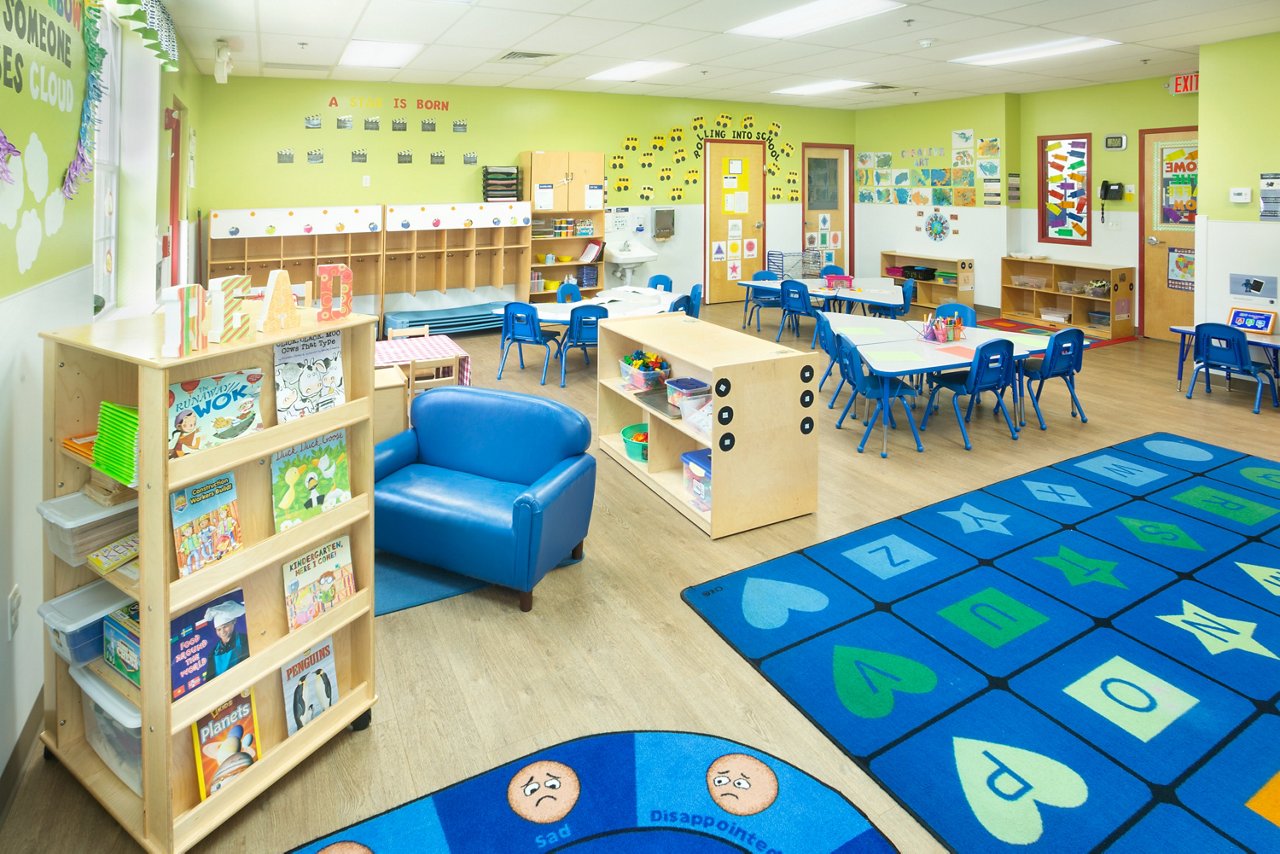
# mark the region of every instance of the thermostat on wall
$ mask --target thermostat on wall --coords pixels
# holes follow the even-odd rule
[[[1108,150],[1125,150],[1127,147],[1127,135],[1121,134],[1116,135],[1108,135],[1104,137],[1104,148]]]

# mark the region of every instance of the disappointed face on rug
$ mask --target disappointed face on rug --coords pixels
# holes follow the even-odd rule
[[[538,760],[520,769],[513,777],[508,785],[507,796],[510,807],[517,815],[531,822],[546,824],[561,820],[572,810],[581,792],[580,782],[575,772],[565,764],[550,760]]]
[[[738,753],[725,755],[715,760],[707,770],[706,778],[708,790],[715,803],[727,812],[739,816],[755,815],[767,809],[776,799],[778,792],[778,782],[775,773],[757,758]]]

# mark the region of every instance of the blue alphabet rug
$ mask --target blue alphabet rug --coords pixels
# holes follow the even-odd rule
[[[1007,480],[685,590],[682,596],[718,633],[941,840],[956,851],[1280,851],[1280,463],[1168,434],[1152,434]]]
[[[550,747],[385,812],[294,850],[308,854],[390,854],[394,852],[440,852],[482,854],[563,850],[595,854],[623,851],[633,854],[711,854],[715,852],[836,852],[840,854],[889,854],[895,849],[875,827],[837,791],[776,757],[725,739],[693,733],[646,731],[592,735]]]

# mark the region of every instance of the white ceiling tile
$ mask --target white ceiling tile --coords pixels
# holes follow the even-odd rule
[[[546,89],[555,88],[573,82],[573,78],[561,77],[543,77],[537,78],[529,76],[525,76],[505,84],[506,88],[537,89]]]
[[[232,54],[233,63],[254,62],[258,61],[258,34],[254,31],[237,31],[213,29],[189,29],[182,32],[187,55],[197,59],[213,60],[216,41],[223,40],[227,42]]]
[[[450,71],[442,71],[426,69],[407,68],[399,70],[393,78],[393,82],[421,84],[445,84],[450,83],[458,77],[458,72]]]
[[[468,6],[451,3],[407,3],[400,0],[369,0],[369,4],[352,33],[354,38],[368,40],[397,42],[412,41],[431,42],[446,28],[458,21],[468,10]]]
[[[583,0],[475,0],[474,5],[480,7],[511,10],[532,11],[557,14],[567,14],[582,6]]]
[[[696,0],[683,4],[667,17],[655,20],[664,25],[689,28],[710,33],[723,33],[731,29],[777,13],[784,8],[800,4],[803,0],[796,0],[783,4],[775,0]]]
[[[810,59],[826,51],[820,48],[791,41],[772,41],[754,46],[749,50],[740,50],[719,58],[718,64],[730,67],[745,68],[761,68],[800,59]],[[746,41],[744,37],[725,37]]]
[[[703,34],[689,30],[643,25],[595,45],[589,49],[592,54],[616,57],[620,62],[641,59],[666,59],[688,62],[681,47],[703,38]]]
[[[601,44],[636,29],[636,24],[628,22],[572,18],[564,18],[530,36],[515,43],[515,50],[561,53],[590,50]]]
[[[484,8],[471,8],[461,18],[446,29],[435,41],[442,44],[503,48],[536,33],[559,20],[555,15]]]
[[[982,16],[1018,7],[1038,4],[1041,0],[929,0],[922,5],[929,7],[961,12],[971,15]]]
[[[880,44],[892,39],[905,38],[913,42],[920,37],[935,36],[945,31],[947,27],[965,20],[965,16],[954,12],[913,6],[798,37],[796,41],[817,45],[835,47],[845,47],[856,44],[865,44],[881,50]]]
[[[296,38],[286,35],[262,33],[261,38],[261,62],[337,65],[348,42],[346,39],[306,38],[306,48],[300,47]]]
[[[432,44],[425,47],[415,59],[406,65],[406,69],[438,71],[465,71],[495,58],[495,52],[488,48],[471,48]]]
[[[676,12],[688,4],[688,0],[643,0],[643,2],[619,2],[619,0],[590,0],[573,11],[575,15],[584,17],[611,20],[629,21],[639,23],[651,22]]]
[[[333,69],[330,79],[338,80],[384,82],[391,81],[399,71],[399,69],[389,68],[369,68],[340,66]]]
[[[1027,25],[1055,27],[1060,23],[1093,13],[1111,10],[1123,5],[1147,5],[1118,3],[1114,0],[1074,0],[1069,5],[1056,0],[1041,0],[1012,8],[989,13],[991,18]]]
[[[171,18],[181,31],[189,28],[248,30],[256,30],[258,26],[257,0],[220,0],[216,3],[211,3],[206,0],[168,0],[165,4]]]
[[[597,92],[596,93],[608,91],[613,86],[613,81],[605,81],[580,79],[570,83],[555,87],[555,89],[563,91]]]
[[[518,73],[492,73],[468,72],[454,81],[460,85],[483,86],[502,86],[525,75]]]
[[[308,69],[295,69],[263,68],[262,77],[281,78],[310,79],[329,79],[330,72],[329,68]]]
[[[1160,39],[1144,40],[1144,43],[1163,48],[1184,50],[1188,52],[1196,51],[1196,44],[1202,45],[1280,31],[1280,15],[1271,18],[1249,23],[1241,23],[1205,28],[1196,32],[1193,36],[1183,35]]]
[[[307,36],[338,38],[349,38],[364,9],[364,0],[353,2],[349,0],[271,0],[258,5],[258,23],[262,32],[287,34],[300,37]]]

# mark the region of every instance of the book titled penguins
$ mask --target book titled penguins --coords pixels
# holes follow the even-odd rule
[[[263,748],[258,736],[258,725],[253,691],[250,689],[231,698],[194,723],[192,728],[200,795],[202,801],[224,788],[263,757]]]
[[[332,636],[310,648],[281,669],[282,682],[288,734],[292,736],[299,729],[304,727],[337,702],[339,696]]]
[[[275,379],[277,419],[280,424],[344,404],[345,398],[340,331],[331,331],[312,336],[278,343],[274,348]]]
[[[272,507],[277,534],[351,499],[345,428],[312,438],[292,447],[273,453],[271,463]]]

